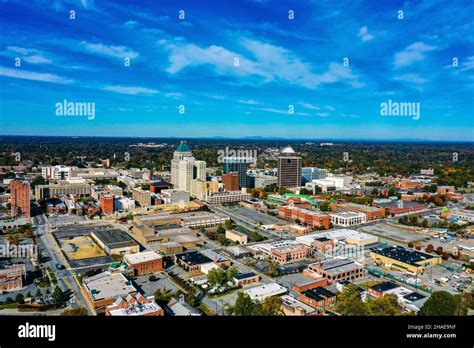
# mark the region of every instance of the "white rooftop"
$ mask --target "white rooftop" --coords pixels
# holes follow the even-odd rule
[[[252,300],[256,300],[261,301],[268,297],[279,295],[286,293],[288,290],[284,287],[276,283],[268,283],[270,284],[265,284],[252,288],[248,289],[243,292],[248,295],[249,295]]]
[[[132,254],[128,254],[124,256],[124,258],[126,262],[132,264],[136,264],[156,260],[161,258],[163,258],[154,251],[144,251],[146,252],[141,252]]]

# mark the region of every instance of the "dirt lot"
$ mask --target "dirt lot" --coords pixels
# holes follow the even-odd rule
[[[88,236],[79,236],[69,239],[60,239],[59,241],[62,249],[65,253],[69,260],[78,260],[106,256],[106,253]]]

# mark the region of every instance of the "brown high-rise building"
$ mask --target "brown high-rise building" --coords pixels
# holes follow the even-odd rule
[[[20,216],[30,218],[30,187],[29,183],[16,180],[14,180],[10,183],[11,195],[11,216]]]
[[[100,207],[103,213],[106,214],[113,214],[114,210],[114,196],[112,195],[103,194],[100,198]]]
[[[227,191],[238,191],[239,189],[239,174],[235,172],[230,172],[221,176],[223,185]]]
[[[278,158],[278,187],[285,187],[289,188],[302,186],[301,185],[302,162],[301,157],[297,156],[295,152],[291,147],[288,147],[283,150],[281,154]]]

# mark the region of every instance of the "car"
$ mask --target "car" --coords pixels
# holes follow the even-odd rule
[[[62,270],[65,269],[65,266],[61,264],[57,263],[56,266],[56,267],[58,270]]]

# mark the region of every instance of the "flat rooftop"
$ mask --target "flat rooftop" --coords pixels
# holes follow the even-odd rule
[[[375,249],[374,253],[414,266],[420,266],[418,263],[422,261],[428,260],[436,258],[436,257],[428,254],[417,251],[407,249],[403,247],[399,246],[395,246],[382,249]]]
[[[125,261],[129,262],[127,263],[135,264],[152,261],[163,258],[160,255],[153,251],[144,251],[146,252],[141,252],[133,254],[128,254],[124,256]]]
[[[175,255],[178,260],[180,260],[190,266],[199,265],[212,262],[214,261],[210,258],[202,254],[197,251],[190,251],[178,254]]]
[[[96,301],[113,298],[131,293],[137,291],[130,281],[121,273],[112,273],[107,271],[102,273],[101,273],[83,280],[84,285],[91,295],[92,299]]]
[[[138,243],[131,237],[123,231],[119,229],[102,229],[98,230],[91,231],[102,243],[111,248],[118,248],[138,245]]]
[[[318,302],[322,301],[328,298],[331,298],[336,296],[336,294],[329,290],[325,288],[321,287],[315,287],[317,288],[310,289],[302,293],[307,297],[317,301]]]

